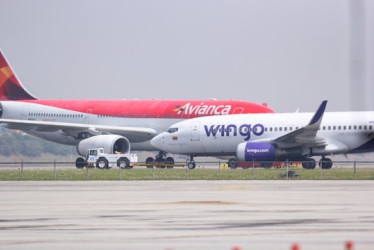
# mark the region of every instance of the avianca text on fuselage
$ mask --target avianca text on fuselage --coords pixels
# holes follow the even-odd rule
[[[225,115],[230,114],[232,107],[231,105],[207,105],[203,103],[202,103],[198,105],[194,105],[190,103],[188,103],[184,105],[177,108],[173,110],[176,111],[178,115],[199,115],[203,116],[210,115]]]
[[[243,124],[239,126],[232,124],[227,125],[221,124],[223,125],[204,125],[204,129],[207,137],[213,136],[214,137],[219,136],[223,137],[232,135],[233,136],[239,136],[237,135],[243,136],[245,141],[248,141],[251,137],[251,133],[256,136],[260,136],[264,133],[265,129],[264,125],[260,124],[256,124],[252,126],[252,124]]]

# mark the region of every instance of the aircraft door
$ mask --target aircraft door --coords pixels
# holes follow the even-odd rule
[[[92,113],[92,109],[87,109],[86,113],[84,115],[84,122],[86,123],[90,123],[91,121],[91,117],[90,117]]]
[[[200,141],[199,128],[199,122],[194,122],[193,121],[192,126],[191,141]]]

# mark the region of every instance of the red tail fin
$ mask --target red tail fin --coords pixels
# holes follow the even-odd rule
[[[29,93],[22,85],[13,72],[7,61],[4,56],[1,50],[0,51],[0,100],[18,100],[37,99]]]

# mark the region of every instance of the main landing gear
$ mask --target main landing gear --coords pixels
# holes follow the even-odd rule
[[[319,163],[319,166],[323,169],[331,169],[331,168],[333,164],[332,160],[330,158],[326,158],[323,156]]]
[[[324,157],[326,156],[322,156],[322,158],[319,162],[319,166],[323,169],[331,169],[331,168],[333,164],[332,160],[329,158]],[[304,169],[313,169],[316,167],[316,163],[315,159],[311,158],[306,158],[302,161],[302,165]]]

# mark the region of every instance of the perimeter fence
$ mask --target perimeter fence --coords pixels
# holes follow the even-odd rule
[[[116,167],[109,169],[86,168],[78,169],[75,166],[75,162],[21,162],[0,162],[0,181],[63,181],[86,180],[101,180],[105,181],[126,180],[374,180],[374,161],[335,161],[331,169],[322,169],[317,165],[315,169],[306,169],[302,168],[301,162],[296,163],[280,162],[270,168],[261,168],[259,162],[235,168],[229,168],[225,162],[196,162],[196,169],[188,169],[186,162],[181,162],[177,163],[172,167],[152,167],[148,166],[144,163],[139,163],[131,168],[123,169]]]

